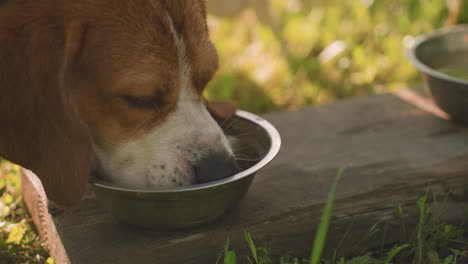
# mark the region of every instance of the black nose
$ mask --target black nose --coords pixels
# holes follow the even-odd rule
[[[233,175],[239,171],[238,165],[233,156],[228,154],[222,153],[215,153],[208,155],[198,162],[198,163],[195,167],[195,172],[197,183],[204,183],[217,180],[228,177]]]

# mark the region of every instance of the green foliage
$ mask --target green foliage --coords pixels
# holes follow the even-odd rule
[[[431,212],[429,205],[428,192],[415,202],[420,213],[417,225],[412,236],[403,239],[400,243],[407,239],[407,243],[397,244],[383,249],[366,251],[362,255],[351,257],[342,257],[335,261],[335,257],[331,260],[320,260],[320,253],[323,248],[323,244],[326,236],[317,232],[314,248],[318,248],[311,259],[307,259],[296,257],[286,254],[279,258],[276,262],[271,260],[268,256],[268,249],[265,247],[261,248],[257,248],[250,233],[245,232],[245,238],[250,248],[252,256],[254,261],[248,260],[250,264],[271,264],[275,263],[284,264],[298,264],[313,263],[336,264],[391,264],[395,263],[402,264],[409,263],[448,264],[456,264],[467,263],[468,259],[468,244],[466,240],[468,237],[468,230],[465,226],[464,222],[457,226],[445,224],[440,219],[441,215],[439,211],[443,209],[444,203],[440,204],[440,207]],[[225,259],[224,264],[236,264],[238,263],[235,257],[235,252],[228,248],[229,239],[224,250]],[[342,172],[341,169],[336,177],[329,195],[327,204],[331,204],[336,186],[336,184],[341,176]],[[318,229],[327,229],[325,222],[329,222],[329,213],[325,209]],[[403,209],[400,205],[397,207],[402,224],[406,225],[403,215]],[[369,234],[374,232],[378,224],[376,224],[365,234],[363,234],[365,242]],[[430,205],[438,205],[437,201],[433,200]],[[230,257],[233,254],[234,258]]]
[[[457,22],[460,24],[464,23],[468,23],[468,1],[464,0],[463,2],[462,0],[462,5],[460,9],[460,11],[461,11]]]
[[[367,255],[360,256],[353,258],[350,260],[345,263],[347,264],[370,264],[375,263],[375,260],[372,258],[370,253],[365,254]]]
[[[420,215],[417,227],[417,232],[416,251],[416,255],[415,257],[419,264],[420,263],[423,256],[423,252],[424,244],[425,240],[422,238],[424,230],[426,218],[427,216],[427,192],[425,195],[420,198],[417,202],[418,210],[419,208]]]
[[[320,262],[320,258],[325,242],[329,224],[337,185],[344,171],[342,167],[338,172],[333,181],[324,210],[315,239],[310,261],[311,264],[317,264]],[[257,248],[249,232],[244,230],[244,235],[251,252],[253,259],[248,258],[249,263],[254,264],[270,264],[272,262],[268,256],[268,247]],[[229,249],[229,240],[228,238],[224,250],[224,264],[236,264],[235,253]],[[287,263],[298,263],[299,259],[290,257],[288,254],[280,258],[280,264]],[[358,259],[354,264],[367,263],[365,262],[358,262]]]
[[[384,261],[384,264],[391,264],[392,261],[398,253],[399,253],[403,250],[410,247],[412,245],[408,244],[405,244],[400,246],[396,245],[388,252],[386,257]]]
[[[32,225],[28,220],[28,216],[20,195],[20,183],[18,173],[18,167],[9,163],[0,160],[0,264],[22,264],[26,263],[33,264],[54,264],[54,260],[50,258],[44,246],[39,240]]]
[[[409,253],[413,253],[413,258],[415,263],[465,263],[468,259],[465,257],[468,252],[467,244],[466,240],[468,236],[468,230],[463,222],[457,226],[448,224],[441,221],[442,214],[444,210],[444,203],[439,204],[434,194],[431,203],[433,207],[432,210],[429,206],[429,197],[427,192],[417,201],[417,205],[419,212],[419,218],[414,237],[409,241],[412,245]],[[440,259],[445,255],[444,262]],[[457,257],[461,261],[457,262]],[[457,249],[452,248],[457,247]]]
[[[235,100],[241,108],[258,113],[280,109],[292,109],[306,105],[329,103],[338,99],[354,96],[391,91],[403,86],[412,85],[421,80],[417,70],[405,59],[405,44],[413,37],[442,26],[447,15],[446,0],[363,0],[357,1],[325,0],[274,0],[272,9],[278,19],[278,32],[274,33],[271,25],[261,24],[251,10],[243,13],[234,19],[218,18],[210,18],[209,23],[212,38],[219,52],[220,60],[220,70],[208,87],[206,95],[210,99]]]
[[[229,247],[229,238],[228,238],[225,245],[224,252],[224,264],[236,264],[237,262],[237,258],[235,252],[230,250]]]
[[[340,168],[338,172],[333,181],[322,216],[315,238],[312,251],[311,253],[310,264],[318,264],[320,261],[322,251],[326,240],[328,229],[330,222],[331,213],[333,206],[333,202],[335,195],[337,185],[343,174],[344,170],[343,168]]]
[[[264,247],[265,248],[258,248],[256,247],[252,238],[249,232],[246,231],[244,232],[245,238],[251,250],[252,258],[253,256],[254,262],[249,259],[249,263],[254,264],[267,264],[271,262],[269,258],[268,257],[268,249]]]
[[[401,205],[398,205],[397,209],[398,215],[400,219],[400,223],[402,228],[403,233],[403,237],[405,240],[408,236],[407,232],[405,219],[403,211],[403,207],[402,209]]]

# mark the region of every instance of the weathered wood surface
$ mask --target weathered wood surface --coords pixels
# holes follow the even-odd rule
[[[65,250],[58,234],[51,216],[48,211],[48,203],[46,195],[42,185],[38,177],[30,171],[22,168],[20,173],[21,175],[23,198],[38,232],[41,238],[48,248],[50,253],[55,259],[57,264],[68,264],[69,260]]]
[[[80,209],[72,214],[60,215],[54,219],[69,257],[74,264],[136,263],[193,264],[215,263],[227,237],[231,237],[231,246],[241,254],[248,254],[248,249],[243,237],[244,229],[250,231],[257,245],[269,245],[273,256],[289,251],[301,256],[307,256],[310,252],[313,237],[332,179],[339,167],[347,167],[345,174],[338,187],[327,249],[328,253],[341,242],[340,252],[381,245],[383,237],[373,236],[363,244],[357,243],[376,223],[387,224],[388,231],[385,240],[390,243],[402,235],[395,207],[400,204],[405,208],[406,220],[410,225],[417,220],[415,201],[428,189],[433,191],[440,197],[447,197],[444,216],[449,222],[462,218],[463,208],[468,202],[468,130],[425,111],[393,94],[386,94],[343,101],[323,107],[302,109],[298,111],[268,114],[264,116],[276,126],[282,136],[283,146],[277,158],[267,167],[258,174],[250,190],[237,209],[217,223],[194,229],[175,232],[158,232],[140,229],[117,223],[98,203],[90,193],[84,200]],[[341,241],[346,230],[349,234]]]

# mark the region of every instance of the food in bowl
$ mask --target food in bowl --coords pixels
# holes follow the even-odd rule
[[[466,80],[468,81],[468,65],[464,66],[451,66],[443,67],[438,69],[439,71],[448,75],[454,77]]]

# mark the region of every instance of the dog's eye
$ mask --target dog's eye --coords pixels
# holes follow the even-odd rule
[[[138,108],[159,109],[163,106],[163,102],[160,98],[148,96],[146,97],[126,96],[122,96],[122,99],[127,102],[130,106]]]

